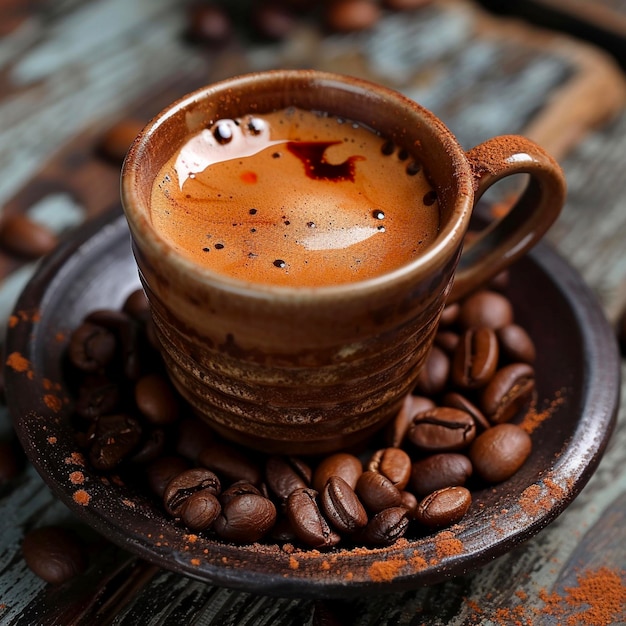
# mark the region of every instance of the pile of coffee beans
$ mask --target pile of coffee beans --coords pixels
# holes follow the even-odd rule
[[[385,11],[407,11],[417,9],[431,3],[433,0],[327,0],[321,3],[310,0],[259,0],[232,2],[214,2],[207,0],[193,2],[188,8],[186,37],[193,42],[211,47],[220,47],[230,42],[237,33],[248,33],[255,37],[272,41],[279,41],[289,36],[301,20],[306,20],[317,24],[322,28],[331,32],[355,32],[371,28],[380,20]]]
[[[337,545],[387,545],[409,532],[416,536],[460,522],[472,503],[472,490],[509,479],[523,464],[531,452],[531,436],[515,423],[535,398],[534,345],[527,332],[515,323],[512,305],[494,284],[443,310],[440,328],[415,390],[406,399],[401,411],[369,444],[368,450],[344,450],[321,458],[268,455],[224,441],[193,415],[170,383],[159,354],[145,296],[141,290],[130,295],[120,310],[93,310],[72,333],[67,350],[68,380],[75,398],[73,420],[77,441],[94,470],[105,474],[113,472],[150,494],[172,520],[197,533],[206,533],[228,542],[247,543],[259,541],[290,542],[315,548],[327,548]]]

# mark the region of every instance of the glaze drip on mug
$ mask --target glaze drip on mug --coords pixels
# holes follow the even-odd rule
[[[255,283],[310,287],[354,282],[388,272],[408,262],[425,250],[438,234],[440,217],[437,198],[420,165],[408,154],[361,124],[320,113],[291,108],[267,114],[220,120],[188,139],[167,161],[153,183],[150,214],[155,228],[179,253],[222,274]]]

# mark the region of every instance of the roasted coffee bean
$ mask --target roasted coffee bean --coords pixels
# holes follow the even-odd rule
[[[450,326],[454,324],[458,318],[460,311],[460,305],[457,301],[446,305],[443,310],[440,317],[440,323],[439,321],[441,327],[446,327]]]
[[[258,465],[246,454],[242,450],[224,442],[219,442],[215,441],[203,449],[198,456],[198,460],[199,464],[206,468],[210,469],[229,482],[244,480],[256,485],[260,484],[262,479],[262,474]]]
[[[441,349],[434,344],[430,350],[423,365],[416,382],[416,389],[419,393],[427,395],[435,395],[443,391],[448,380],[450,372],[450,360],[447,354]]]
[[[355,491],[363,504],[368,510],[374,513],[378,512],[386,508],[400,506],[401,502],[401,492],[386,476],[374,471],[365,471],[360,477],[356,485]]]
[[[222,505],[224,505],[234,498],[241,495],[250,494],[261,496],[265,495],[253,484],[245,480],[241,480],[235,482],[222,492],[220,496],[220,501]]]
[[[322,460],[314,471],[312,484],[314,491],[321,492],[331,476],[340,476],[354,489],[363,470],[361,461],[355,456],[347,453],[339,452],[326,457]]]
[[[55,234],[46,227],[32,220],[24,214],[18,213],[14,213],[4,216],[0,222],[0,247],[11,254],[28,259],[36,259],[49,253],[57,247],[58,240]]]
[[[264,38],[277,41],[286,38],[293,30],[296,25],[296,19],[293,13],[285,6],[277,2],[262,2],[255,7],[252,17],[253,25],[256,33]]]
[[[408,440],[420,450],[428,452],[444,452],[461,450],[472,442],[476,433],[476,427],[472,416],[464,411],[448,407],[437,407],[416,415],[407,433]]]
[[[88,438],[90,442],[89,458],[93,467],[99,470],[111,470],[127,459],[140,443],[142,435],[142,428],[138,420],[127,414],[118,414],[114,415],[101,416],[95,420],[90,429]]]
[[[277,517],[277,512],[274,504],[268,498],[252,493],[246,493],[232,498],[222,505],[222,511],[213,524],[213,528],[221,538],[238,543],[253,543],[260,540],[272,529]]]
[[[46,582],[57,585],[68,581],[84,572],[87,565],[86,550],[75,534],[61,527],[47,526],[32,530],[25,535],[22,544],[22,553],[27,566],[38,576]]]
[[[179,419],[180,413],[179,402],[175,391],[170,381],[164,375],[153,373],[141,377],[136,381],[134,392],[136,406],[141,413],[150,423],[161,425],[173,423]]]
[[[514,363],[506,366],[498,370],[489,383],[481,393],[481,407],[485,415],[492,423],[497,424],[509,421],[521,410],[529,405],[533,397],[535,389],[535,378],[534,369],[527,363]]]
[[[516,362],[534,363],[536,356],[536,351],[534,343],[525,329],[517,324],[510,324],[497,330],[496,333],[502,353],[507,357],[509,361]]]
[[[409,519],[413,519],[415,515],[419,502],[416,496],[412,492],[408,491],[401,491],[401,502],[400,506],[406,509]]]
[[[181,520],[190,530],[197,531],[205,530],[211,527],[211,526],[221,512],[221,505],[217,497],[209,490],[205,489],[191,494],[184,502],[180,514]]]
[[[311,468],[303,460],[296,457],[275,456],[275,455],[268,458],[265,467],[265,476],[267,484],[270,490],[280,501],[284,502],[295,489],[308,487],[311,485],[312,473]]]
[[[321,506],[327,518],[336,529],[340,532],[350,534],[363,527],[368,523],[368,517],[366,512],[355,492],[341,477],[333,476],[328,481],[320,497]]]
[[[122,164],[126,154],[134,140],[140,132],[145,124],[143,121],[132,119],[124,119],[114,124],[103,133],[98,146],[99,153],[107,159],[116,164]]]
[[[124,303],[121,310],[126,314],[136,321],[145,322],[148,318],[150,314],[149,304],[147,298],[143,289],[137,289],[129,294]]]
[[[509,300],[504,296],[496,291],[484,290],[475,293],[469,296],[463,301],[459,315],[458,322],[462,328],[466,329],[480,327],[487,327],[493,329],[497,329],[513,323],[513,309]]]
[[[469,458],[463,454],[450,452],[434,454],[418,460],[413,463],[410,485],[412,490],[417,496],[422,497],[440,489],[451,486],[463,486],[472,474],[473,468]]]
[[[399,490],[403,490],[408,483],[411,473],[411,460],[408,454],[403,450],[399,448],[389,447],[375,452],[370,459],[367,465],[368,470],[380,473],[390,480]]]
[[[233,26],[231,18],[221,5],[215,2],[196,2],[188,7],[187,22],[187,35],[192,41],[213,46],[221,46],[230,40],[233,35]]]
[[[384,0],[384,5],[388,8],[395,11],[409,11],[417,9],[430,4],[434,1],[432,0]]]
[[[530,454],[532,447],[531,437],[520,426],[510,423],[503,423],[492,427],[476,438],[469,450],[469,455],[475,471],[484,480],[491,483],[497,483],[508,479],[520,469]]]
[[[177,439],[175,447],[176,452],[193,462],[196,462],[201,451],[205,448],[214,443],[215,439],[213,432],[206,423],[195,417],[185,417],[177,423],[176,428]]]
[[[405,534],[409,524],[409,517],[407,509],[401,506],[384,509],[378,513],[369,521],[367,525],[359,534],[359,539],[370,545],[389,545],[395,542]]]
[[[499,351],[497,336],[492,329],[485,327],[477,327],[466,330],[461,337],[452,359],[452,380],[454,384],[463,389],[476,389],[484,386],[493,376],[498,365]]]
[[[117,343],[115,335],[109,330],[101,326],[88,322],[84,322],[73,331],[68,347],[68,356],[72,364],[77,368],[85,372],[96,372],[105,368],[113,359],[116,353]]]
[[[506,290],[510,283],[510,272],[508,268],[501,271],[488,281],[487,289],[500,292]]]
[[[490,427],[490,423],[477,406],[474,404],[463,395],[457,392],[448,392],[443,397],[441,401],[442,406],[445,406],[458,409],[469,413],[473,418],[478,430],[484,430]]]
[[[110,414],[120,407],[120,386],[106,378],[101,376],[93,378],[87,379],[79,388],[74,406],[75,413],[82,418],[91,421],[103,415]]]
[[[464,487],[455,486],[451,486],[436,491],[430,494],[423,499],[418,506],[416,513],[416,520],[429,528],[439,528],[452,525],[460,521],[464,516],[470,507],[472,500],[470,491]]]
[[[140,443],[137,449],[133,454],[130,460],[136,464],[145,464],[150,463],[160,457],[163,453],[166,447],[166,432],[161,428],[152,428]]]
[[[436,333],[434,340],[435,345],[444,351],[447,355],[452,356],[457,348],[461,338],[459,334],[450,330],[441,330]]]
[[[176,476],[191,468],[189,462],[185,459],[179,456],[164,456],[158,458],[149,464],[145,471],[146,480],[151,491],[160,498],[162,498],[168,483]]]
[[[401,409],[392,421],[388,425],[385,432],[385,439],[388,446],[393,447],[400,447],[404,440],[407,431],[417,414],[435,407],[435,403],[430,399],[425,397],[408,394],[405,398]]]
[[[311,488],[298,489],[290,494],[286,504],[286,512],[294,533],[298,539],[307,545],[316,548],[331,547],[337,545],[342,537],[332,529],[320,510],[317,500],[318,493]]]
[[[144,373],[144,362],[149,362],[149,358],[145,353],[145,342],[141,342],[140,325],[128,315],[120,311],[100,310],[92,313],[85,319],[90,322],[94,322],[107,328],[115,334],[119,348],[121,363],[121,371],[126,379],[135,380]]]
[[[332,31],[343,32],[350,32],[368,29],[375,25],[381,16],[381,11],[378,5],[372,0],[335,0],[327,5],[326,9],[325,20],[326,24]]]
[[[175,517],[180,516],[184,503],[192,494],[206,490],[214,495],[219,495],[221,491],[221,484],[219,479],[212,471],[202,468],[191,468],[172,478],[166,486],[163,496],[163,500],[166,511],[171,515]]]

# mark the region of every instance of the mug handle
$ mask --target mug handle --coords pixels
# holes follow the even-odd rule
[[[528,185],[512,208],[501,218],[495,221],[481,231],[475,239],[465,242],[448,302],[458,300],[485,283],[520,257],[538,242],[559,215],[565,200],[566,186],[564,174],[558,163],[537,144],[526,138],[514,135],[503,135],[491,139],[475,147],[466,153],[473,175],[474,195],[474,208],[485,191],[500,179],[512,175],[525,173],[530,175]]]

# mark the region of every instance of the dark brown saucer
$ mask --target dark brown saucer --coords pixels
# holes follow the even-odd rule
[[[596,469],[614,426],[619,397],[620,362],[614,335],[594,297],[576,272],[544,243],[512,268],[509,296],[514,302],[517,321],[527,328],[538,347],[539,361],[536,365],[539,397],[537,412],[546,411],[532,425],[533,455],[515,476],[504,483],[474,492],[474,502],[462,522],[446,530],[426,535],[410,534],[390,547],[316,550],[277,544],[232,545],[204,535],[194,535],[177,525],[147,496],[121,481],[99,475],[85,463],[70,426],[71,403],[61,363],[70,333],[92,309],[120,307],[128,294],[139,286],[125,219],[118,209],[85,227],[43,263],[21,296],[10,321],[6,349],[6,379],[7,397],[15,428],[30,460],[53,491],[78,517],[117,544],[162,567],[215,584],[271,595],[314,597],[346,596],[365,592],[385,592],[432,584],[477,568],[528,539],[555,519],[574,499]]]

